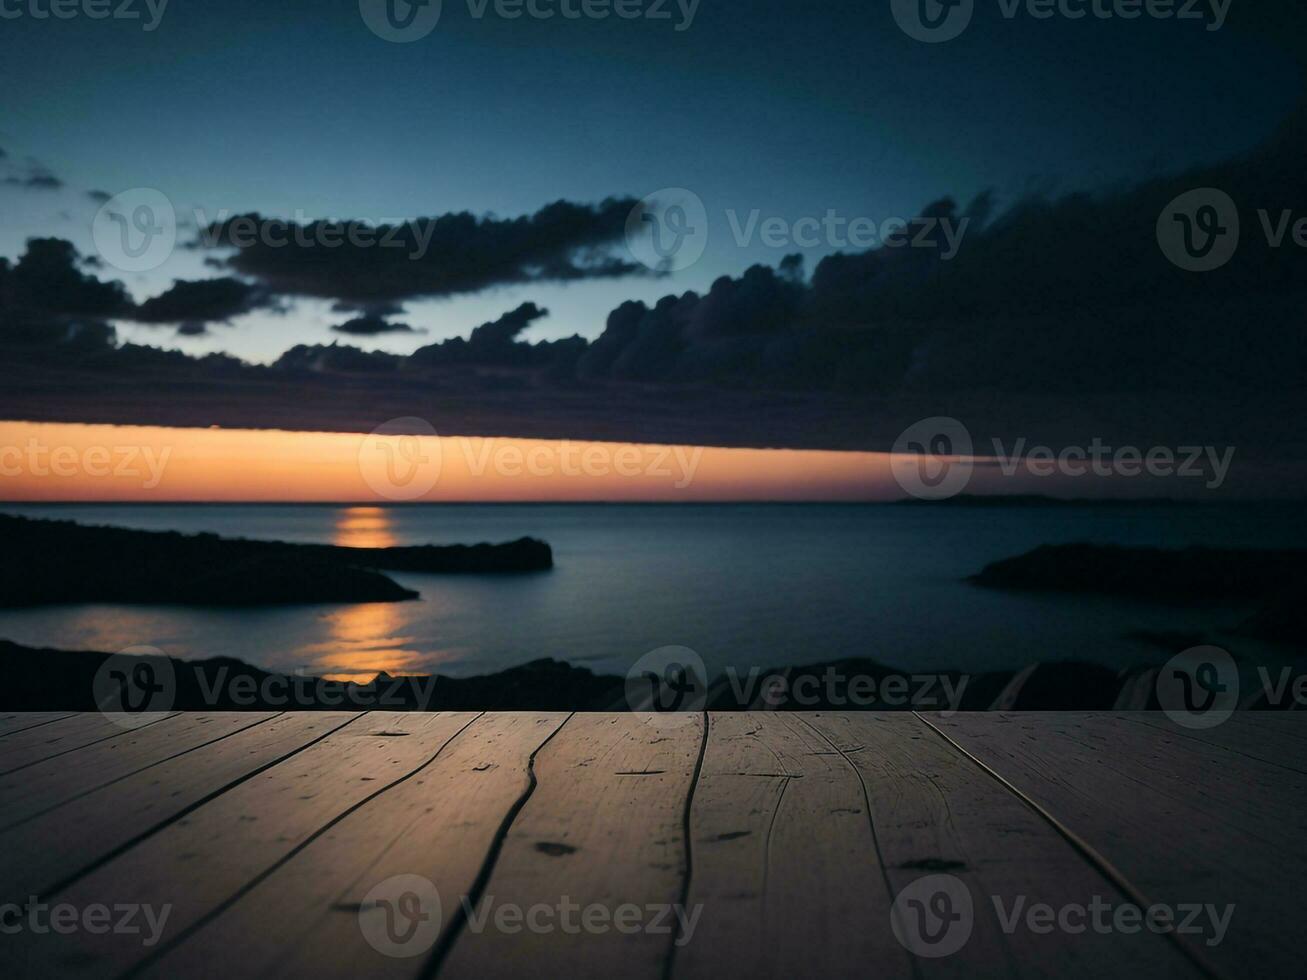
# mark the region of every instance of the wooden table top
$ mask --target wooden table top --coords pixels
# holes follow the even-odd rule
[[[22,977],[569,977],[1304,976],[1300,929],[1307,865],[1307,723],[1299,713],[1241,712],[1212,729],[1188,730],[1155,713],[940,714],[859,712],[683,714],[170,713],[134,729],[100,714],[34,713],[0,715],[0,971]]]

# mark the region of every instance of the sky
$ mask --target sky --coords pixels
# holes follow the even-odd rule
[[[909,454],[661,445],[575,440],[334,433],[0,422],[0,502],[298,502],[379,504],[479,502],[623,503],[790,502],[876,502],[1004,493],[1079,499],[1161,498],[1201,501],[1220,491],[1228,497],[1295,497],[1307,471],[1307,464],[1298,463],[1290,480],[1277,479],[1284,467],[1238,459],[1234,448],[1195,460],[1191,471],[1179,457],[1163,471],[1136,456],[1133,466],[1112,465],[1115,455],[1102,456],[1099,466],[1053,467],[1036,459],[957,456],[922,461]],[[922,473],[943,478],[926,485]]]
[[[909,217],[944,194],[963,202],[992,187],[1001,206],[1029,191],[1098,188],[1218,161],[1256,145],[1288,111],[1297,95],[1298,69],[1287,55],[1253,36],[1176,21],[1004,18],[997,3],[980,3],[967,33],[943,45],[921,44],[897,28],[887,2],[701,2],[690,22],[670,4],[671,20],[506,19],[446,0],[436,29],[414,44],[387,43],[367,29],[356,2],[170,2],[152,31],[141,21],[35,18],[26,0],[4,7],[27,12],[0,24],[0,151],[0,245],[0,257],[17,258],[29,236],[62,236],[93,255],[90,224],[99,205],[87,193],[158,188],[178,209],[379,222],[465,211],[508,218],[532,214],[557,199],[590,204],[684,187],[704,201],[710,234],[702,259],[672,274],[510,285],[407,303],[401,319],[423,333],[349,339],[365,348],[407,353],[422,344],[461,334],[529,301],[551,311],[526,329],[525,339],[599,336],[609,312],[627,299],[652,301],[801,251],[809,270],[835,246],[738,244],[731,229],[750,217]],[[176,327],[117,322],[122,338],[199,353],[219,349],[253,361],[270,362],[291,345],[343,339],[329,329],[346,318],[323,299],[296,299],[283,311],[257,310],[195,337],[177,336]],[[220,276],[195,251],[179,250],[158,269],[119,275],[138,302],[166,290],[173,280]],[[56,177],[59,188],[19,186],[40,173]]]

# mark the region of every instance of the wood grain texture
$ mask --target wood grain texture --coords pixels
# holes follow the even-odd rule
[[[451,739],[428,766],[347,816],[175,948],[169,948],[143,972],[147,977],[226,977],[223,950],[240,948],[242,967],[252,974],[307,978],[377,976],[415,977],[426,966],[438,935],[415,936],[410,955],[392,958],[368,944],[361,926],[361,912],[375,918],[378,910],[363,907],[372,890],[399,875],[418,875],[433,883],[440,898],[439,928],[448,929],[462,895],[468,895],[507,814],[528,788],[527,764],[532,753],[562,725],[567,716],[559,713],[516,713],[479,717]]]
[[[168,935],[176,935],[203,918],[349,808],[428,761],[467,719],[439,714],[366,713],[270,769],[224,793],[58,893],[59,901],[82,907],[97,903],[128,903],[171,908],[167,922]],[[64,976],[116,976],[133,968],[152,953],[135,935],[78,933],[61,937],[20,936],[13,946],[26,963],[58,970]]]
[[[1085,840],[1154,903],[1234,905],[1227,935],[1213,946],[1214,929],[1188,942],[1227,976],[1295,975],[1301,968],[1298,934],[1307,871],[1307,778],[1284,767],[1228,752],[1214,735],[1209,745],[1198,731],[1176,738],[1127,718],[1105,714],[961,715],[929,720]]]
[[[1294,728],[1307,727],[1299,723],[1292,728],[1282,728],[1277,725],[1239,724],[1228,722],[1207,730],[1191,730],[1179,727],[1157,712],[1123,712],[1114,716],[1125,722],[1144,727],[1163,740],[1188,739],[1211,748],[1223,749],[1234,755],[1302,775],[1307,775],[1307,744],[1295,736]],[[1265,716],[1269,713],[1251,713]],[[1230,763],[1239,764],[1232,758]]]
[[[0,900],[16,901],[49,894],[54,887],[163,825],[228,786],[298,751],[315,740],[358,718],[354,712],[285,714],[245,728],[225,739],[208,743],[191,752],[160,763],[78,796],[35,819],[7,830],[0,851]]]
[[[896,896],[930,875],[947,875],[962,883],[972,902],[972,929],[965,945],[948,957],[916,959],[917,972],[924,977],[967,977],[999,970],[1007,975],[1037,977],[1194,976],[1195,970],[1171,944],[1157,935],[1103,935],[1090,931],[1074,936],[1058,929],[1042,935],[1025,928],[1005,929],[1004,915],[1042,903],[1058,909],[1072,905],[1089,906],[1096,897],[1117,904],[1126,899],[1076,852],[1049,824],[911,713],[814,713],[804,717],[858,768],[870,799],[872,820],[889,883]],[[901,928],[912,930],[939,925],[905,902],[898,910]],[[877,916],[867,927],[893,935],[889,916]]]
[[[56,751],[1,777],[0,902],[65,902],[78,909],[138,902],[169,913],[156,945],[138,933],[6,934],[0,942],[0,972],[23,977],[390,977],[412,980],[545,976],[977,977],[1198,976],[1276,976],[1301,974],[1296,932],[1307,874],[1307,715],[1241,712],[1214,730],[1178,729],[1160,713],[962,714],[767,712],[675,715],[524,713],[185,713],[136,731],[107,735],[98,714],[0,722],[0,771],[41,752]],[[1140,930],[1032,929],[1025,911],[1092,906],[1142,903],[1235,905],[1228,932],[1217,947]],[[900,940],[933,910],[912,891],[939,874],[958,884],[971,906],[970,930],[957,950],[941,958],[911,955]],[[666,910],[681,904],[684,925]]]
[[[549,977],[660,977],[675,936],[671,907],[682,901],[687,859],[684,832],[687,804],[703,745],[706,717],[698,714],[578,714],[540,751],[535,764],[537,787],[509,830],[475,912],[487,921],[483,929],[468,921],[438,973],[443,978],[519,977],[523,971]],[[529,924],[497,926],[503,908],[548,908],[548,921],[536,914],[536,927],[553,921],[553,928],[535,929]],[[563,929],[564,903],[579,910],[566,913],[575,928]],[[613,915],[621,915],[623,930],[619,932]]]
[[[0,829],[5,832],[99,788],[267,721],[276,713],[217,712],[183,714],[91,744],[75,752],[59,756],[0,777]]]
[[[0,775],[8,774],[46,759],[57,757],[98,742],[131,734],[132,730],[116,724],[106,716],[98,713],[85,713],[60,719],[12,734],[5,742],[0,769]]]
[[[0,714],[0,738],[47,724],[60,719],[74,717],[77,713],[71,712],[48,711],[50,712],[13,712]]]
[[[714,713],[690,821],[694,860],[689,906],[702,905],[703,912],[692,941],[676,951],[674,977],[711,978],[726,975],[777,977],[803,976],[866,977],[868,962],[905,973],[910,968],[906,951],[886,929],[873,928],[872,923],[888,923],[891,898],[877,854],[863,789],[853,766],[796,714],[771,712]]]

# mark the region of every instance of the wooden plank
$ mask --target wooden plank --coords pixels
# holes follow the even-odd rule
[[[57,900],[81,907],[98,903],[133,903],[169,911],[167,934],[175,936],[199,922],[338,817],[426,763],[470,719],[467,715],[377,712],[359,716],[307,748],[208,802],[57,894]],[[154,952],[139,937],[110,933],[104,935],[76,934],[53,943],[46,937],[22,935],[14,953],[25,966],[33,964],[65,976],[116,976],[135,967]]]
[[[97,712],[87,712],[67,717],[11,736],[0,742],[0,775],[6,775],[44,760],[54,758],[93,744],[143,730],[149,726],[130,729],[115,723],[106,716]]]
[[[289,713],[246,728],[227,738],[206,744],[195,751],[161,763],[101,787],[6,832],[0,854],[0,900],[22,901],[33,895],[45,896],[58,884],[86,870],[124,846],[168,822],[207,797],[281,759],[359,717],[355,712]]]
[[[999,913],[1045,903],[1055,909],[1073,906],[1089,908],[1096,897],[1116,905],[1128,900],[1026,804],[909,713],[813,713],[803,717],[857,767],[870,800],[871,815],[890,888],[901,896],[899,928],[914,936],[944,926],[928,918],[929,895],[915,895],[929,876],[948,875],[965,894],[954,894],[955,913],[961,915],[969,894],[971,915],[952,926],[963,932],[944,932],[936,951],[946,950],[945,942],[965,939],[960,948],[944,957],[915,956],[915,970],[921,977],[1028,976],[1032,977],[1195,976],[1196,970],[1169,941],[1152,933],[1105,935],[1089,930],[1077,935],[1057,930],[1042,935],[1022,926],[1008,932]],[[878,911],[863,927],[892,937],[891,916]],[[927,903],[925,908],[908,904],[913,899]]]
[[[57,894],[57,900],[83,909],[90,905],[131,903],[159,910],[168,907],[167,935],[177,935],[204,918],[336,818],[427,762],[472,717],[464,714],[389,713],[374,712],[341,727],[317,743],[216,798]],[[80,931],[67,936],[39,935],[27,931],[12,939],[13,955],[21,971],[35,967],[63,976],[114,977],[132,969],[153,952],[140,936],[111,931],[101,935]]]
[[[65,718],[74,717],[76,713],[63,711],[48,711],[46,712],[14,712],[0,714],[0,738],[2,738]]]
[[[452,739],[428,767],[356,810],[188,936],[176,936],[142,972],[146,977],[226,977],[225,949],[240,948],[242,972],[254,975],[312,978],[376,976],[411,977],[417,975],[456,914],[459,897],[469,894],[507,815],[529,790],[528,760],[563,724],[568,715],[557,713],[500,713],[480,717]],[[359,914],[371,892],[402,875],[419,875],[434,885],[442,906],[433,930],[414,935],[409,957],[389,957],[367,943]],[[375,920],[376,908],[369,905],[366,914]]]
[[[1225,723],[1208,729],[1199,730],[1187,729],[1176,725],[1160,712],[1122,712],[1114,717],[1151,729],[1157,738],[1167,739],[1180,738],[1190,739],[1227,752],[1299,774],[1307,775],[1307,744],[1277,726],[1245,725]],[[1295,726],[1307,730],[1307,723],[1295,721]]]
[[[688,905],[704,909],[692,940],[676,950],[673,976],[691,978],[798,976],[866,977],[870,962],[891,973],[910,974],[907,952],[881,924],[889,923],[891,897],[878,859],[862,785],[852,765],[794,713],[713,713],[699,782],[695,790],[691,818],[694,866]]]
[[[543,977],[660,977],[675,936],[671,907],[682,902],[688,854],[684,834],[688,800],[703,747],[707,718],[700,714],[578,714],[539,752],[535,767],[538,785],[508,832],[484,891],[475,897],[474,910],[483,927],[468,921],[439,965],[441,978],[519,977],[524,969]],[[496,918],[518,908],[523,914],[539,905],[545,916],[534,913],[534,926]],[[638,924],[618,909],[628,905],[637,907]],[[614,928],[614,915],[623,915],[622,928],[638,930],[628,934]]]
[[[0,777],[0,829],[6,832],[57,807],[113,782],[275,717],[275,712],[211,712],[181,714],[91,745],[70,754],[51,759]]]
[[[1287,750],[1301,752],[1305,748],[1302,743],[1307,742],[1307,721],[1303,720],[1307,713],[1296,711],[1235,711],[1220,728],[1238,729],[1259,735],[1273,744],[1279,744]]]
[[[1300,971],[1301,955],[1298,933],[1307,867],[1307,819],[1301,802],[1307,798],[1307,784],[1301,775],[1191,738],[1166,738],[1125,718],[1102,714],[1015,714],[929,719],[1083,839],[1154,903],[1233,905],[1234,911],[1222,943],[1207,946],[1206,937],[1191,938],[1190,943],[1228,976],[1291,975]]]

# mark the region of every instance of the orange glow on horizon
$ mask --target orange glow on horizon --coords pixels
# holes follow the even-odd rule
[[[891,472],[889,454],[798,450],[736,449],[487,437],[425,437],[255,430],[195,429],[52,423],[0,422],[0,502],[306,502],[377,504],[400,502],[569,502],[862,501],[902,497]],[[382,547],[390,543],[383,512],[362,507],[350,511],[337,532],[339,544]]]

